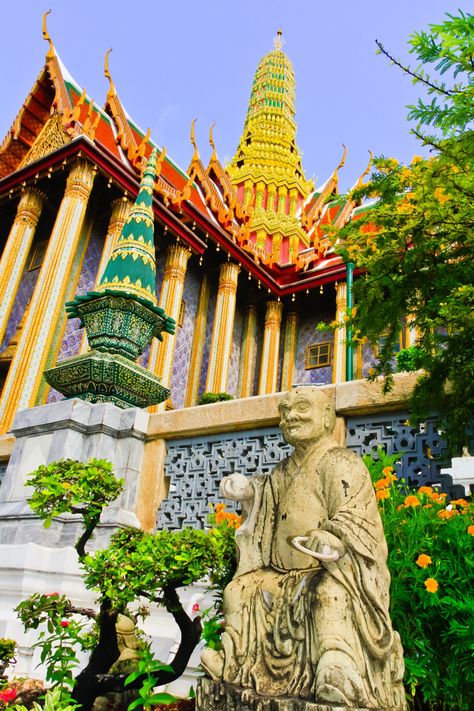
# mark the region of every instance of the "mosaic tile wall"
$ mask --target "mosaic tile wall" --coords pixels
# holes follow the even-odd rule
[[[308,317],[301,316],[298,328],[298,330],[295,383],[300,384],[326,384],[331,383],[332,377],[332,365],[319,368],[305,369],[306,350],[307,346],[323,342],[329,341],[333,344],[334,340],[334,336],[332,332],[325,333],[317,330],[316,325],[322,318]],[[333,360],[333,346],[331,346],[331,360]]]
[[[184,320],[182,326],[177,326],[176,333],[176,342],[173,363],[171,381],[171,398],[175,408],[182,408],[184,404],[186,385],[188,377],[190,359],[200,288],[200,276],[197,270],[189,262],[184,285],[183,298],[185,303]]]
[[[223,476],[236,472],[252,475],[258,472],[267,473],[280,461],[291,452],[291,447],[284,441],[280,431],[277,427],[258,430],[168,441],[165,470],[170,479],[170,494],[160,507],[157,524],[159,528],[175,529],[183,527],[204,527],[210,504],[219,501],[218,487]],[[415,486],[431,483],[439,483],[446,492],[457,497],[464,494],[458,487],[453,487],[449,476],[440,476],[439,471],[445,464],[445,444],[438,434],[434,420],[430,419],[424,429],[414,429],[406,424],[406,414],[395,413],[369,418],[349,418],[347,428],[347,446],[360,454],[374,451],[379,444],[390,453],[404,452],[397,473]],[[233,509],[232,505],[228,501],[228,509]]]
[[[2,344],[0,346],[0,352],[4,351],[17,329],[25,310],[31,298],[40,270],[39,268],[28,272],[28,266],[29,260],[27,260],[27,267],[22,275],[17,293],[12,308]]]
[[[240,364],[240,356],[244,316],[242,310],[237,302],[235,311],[233,333],[233,340],[227,388],[227,392],[235,397],[238,397],[238,380]]]
[[[205,341],[203,351],[198,394],[198,398],[205,392],[207,372],[207,366],[209,359],[210,348],[211,342],[213,323],[216,304],[217,292],[217,284],[211,280],[210,287],[210,292],[208,308],[208,312],[205,330]]]
[[[370,369],[372,368],[375,360],[372,348],[367,342],[362,345],[362,378],[366,378],[369,374]]]

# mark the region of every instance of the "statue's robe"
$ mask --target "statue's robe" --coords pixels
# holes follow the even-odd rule
[[[393,633],[388,609],[390,577],[386,563],[387,551],[382,525],[368,471],[358,456],[328,438],[308,451],[299,463],[293,455],[277,465],[271,474],[251,478],[255,498],[243,517],[245,521],[235,537],[240,555],[236,575],[224,592],[225,630],[222,637],[224,656],[224,681],[250,688],[263,695],[315,699],[318,662],[324,652],[341,651],[350,657],[364,684],[363,702],[375,708],[404,707],[403,676],[403,659],[398,635]],[[338,561],[321,563],[293,546],[292,539],[320,528],[335,535],[344,545],[345,553]]]

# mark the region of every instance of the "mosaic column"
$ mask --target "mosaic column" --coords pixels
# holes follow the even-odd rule
[[[253,304],[249,304],[245,309],[243,330],[239,372],[238,391],[240,397],[249,397],[253,395],[254,391],[254,383],[255,367],[257,351],[257,307]]]
[[[220,271],[218,289],[210,350],[208,371],[206,385],[206,391],[216,393],[225,392],[227,387],[228,372],[232,348],[233,331],[238,277],[240,270],[240,266],[231,262],[221,264]]]
[[[191,253],[188,248],[178,244],[168,246],[160,296],[159,305],[164,310],[166,314],[177,322],[179,317],[180,308],[182,300],[187,263]],[[169,387],[171,379],[172,367],[175,345],[177,336],[163,333],[161,342],[156,339],[153,341],[149,356],[148,369],[155,374],[160,377],[162,385]],[[149,412],[156,412],[160,409],[164,409],[164,402],[160,405],[155,405],[149,408]]]
[[[44,195],[34,188],[27,188],[22,193],[15,218],[0,262],[0,343],[2,342],[20,282],[24,270],[43,205]]]
[[[292,311],[286,315],[286,321],[283,358],[281,382],[281,390],[286,391],[290,390],[295,381],[296,367],[297,338],[298,332],[298,312]]]
[[[267,301],[266,306],[264,331],[258,394],[267,394],[276,392],[277,388],[278,364],[279,356],[280,334],[283,305],[277,301]]]
[[[335,321],[341,324],[334,332],[334,352],[332,378],[333,383],[345,382],[345,361],[346,357],[345,352],[345,321],[347,302],[346,282],[341,282],[336,284],[336,310]]]
[[[8,431],[17,410],[33,406],[41,382],[46,361],[55,332],[58,317],[63,309],[69,275],[80,238],[89,197],[92,189],[96,170],[92,165],[80,159],[73,166],[68,177],[65,191],[49,241],[48,246],[33,294],[24,329],[6,380],[0,405],[0,432]]]
[[[189,407],[197,404],[199,391],[200,374],[205,341],[205,337],[210,291],[209,278],[204,274],[201,285],[194,328],[194,333],[191,351],[191,356],[184,407]]]
[[[115,199],[112,203],[112,211],[102,253],[101,258],[95,280],[94,289],[99,285],[102,275],[107,265],[113,249],[117,241],[121,234],[124,225],[129,215],[130,211],[132,205],[125,197]],[[88,348],[88,343],[85,328],[81,342],[80,353],[84,353]]]

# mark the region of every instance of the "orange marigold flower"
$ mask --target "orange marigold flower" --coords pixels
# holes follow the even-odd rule
[[[387,466],[382,470],[382,474],[385,476],[392,473],[393,471],[393,467],[391,466]]]
[[[382,479],[381,479],[376,482],[375,485],[376,490],[379,490],[385,488],[390,484],[390,480],[386,478]]]
[[[474,537],[474,525],[470,525],[467,529],[467,533],[472,536]]]
[[[225,515],[223,511],[222,510],[216,513],[216,523],[218,524],[222,523],[225,518]]]
[[[463,499],[458,499],[456,500],[451,500],[451,504],[454,505],[464,507],[468,507],[469,505],[467,501]]]
[[[443,519],[448,519],[452,517],[453,513],[453,512],[446,509],[439,510],[437,516]]]
[[[424,494],[428,495],[433,493],[433,488],[429,486],[422,486],[418,489],[418,493],[420,494]]]
[[[390,498],[390,492],[386,489],[381,489],[376,492],[376,499],[379,500],[386,499]]]
[[[432,508],[432,504],[427,504],[423,505],[423,507],[424,509],[428,509]]]
[[[425,580],[424,584],[426,588],[426,589],[429,593],[433,593],[437,592],[439,586],[437,581],[433,578],[429,578]]]
[[[405,508],[404,504],[401,504],[397,506],[397,511],[401,511],[404,507]]]
[[[215,508],[216,513],[220,512],[221,511],[226,508],[226,504],[222,503],[218,503]]]
[[[406,507],[416,507],[420,505],[420,502],[417,496],[413,495],[410,495],[406,497],[404,502]]]
[[[432,560],[430,556],[426,554],[420,554],[416,561],[416,563],[419,567],[424,568],[425,568],[432,563]]]

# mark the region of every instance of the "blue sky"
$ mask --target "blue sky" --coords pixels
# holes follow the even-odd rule
[[[446,12],[456,12],[460,0],[377,0],[342,0],[331,4],[316,0],[240,0],[231,3],[213,0],[167,2],[148,0],[134,3],[123,0],[83,0],[75,3],[63,0],[16,0],[0,0],[2,19],[2,40],[0,51],[4,72],[0,133],[3,139],[42,67],[47,46],[41,35],[41,15],[51,7],[47,25],[60,57],[77,82],[99,103],[103,105],[109,84],[103,75],[103,56],[111,46],[110,70],[124,107],[143,129],[150,127],[155,140],[166,147],[169,155],[185,169],[193,155],[188,133],[192,119],[197,117],[196,136],[203,160],[209,157],[208,133],[211,122],[216,121],[214,136],[221,161],[229,160],[235,151],[242,131],[254,73],[261,57],[270,50],[278,27],[282,26],[286,52],[292,61],[296,77],[296,100],[297,140],[302,153],[305,172],[319,184],[325,180],[340,160],[343,142],[349,147],[346,166],[341,173],[341,190],[353,184],[368,162],[368,149],[409,162],[413,154],[422,152],[415,138],[409,134],[405,105],[416,100],[420,90],[376,52],[375,39],[379,39],[396,56],[413,63],[406,44],[410,33],[442,20]]]

